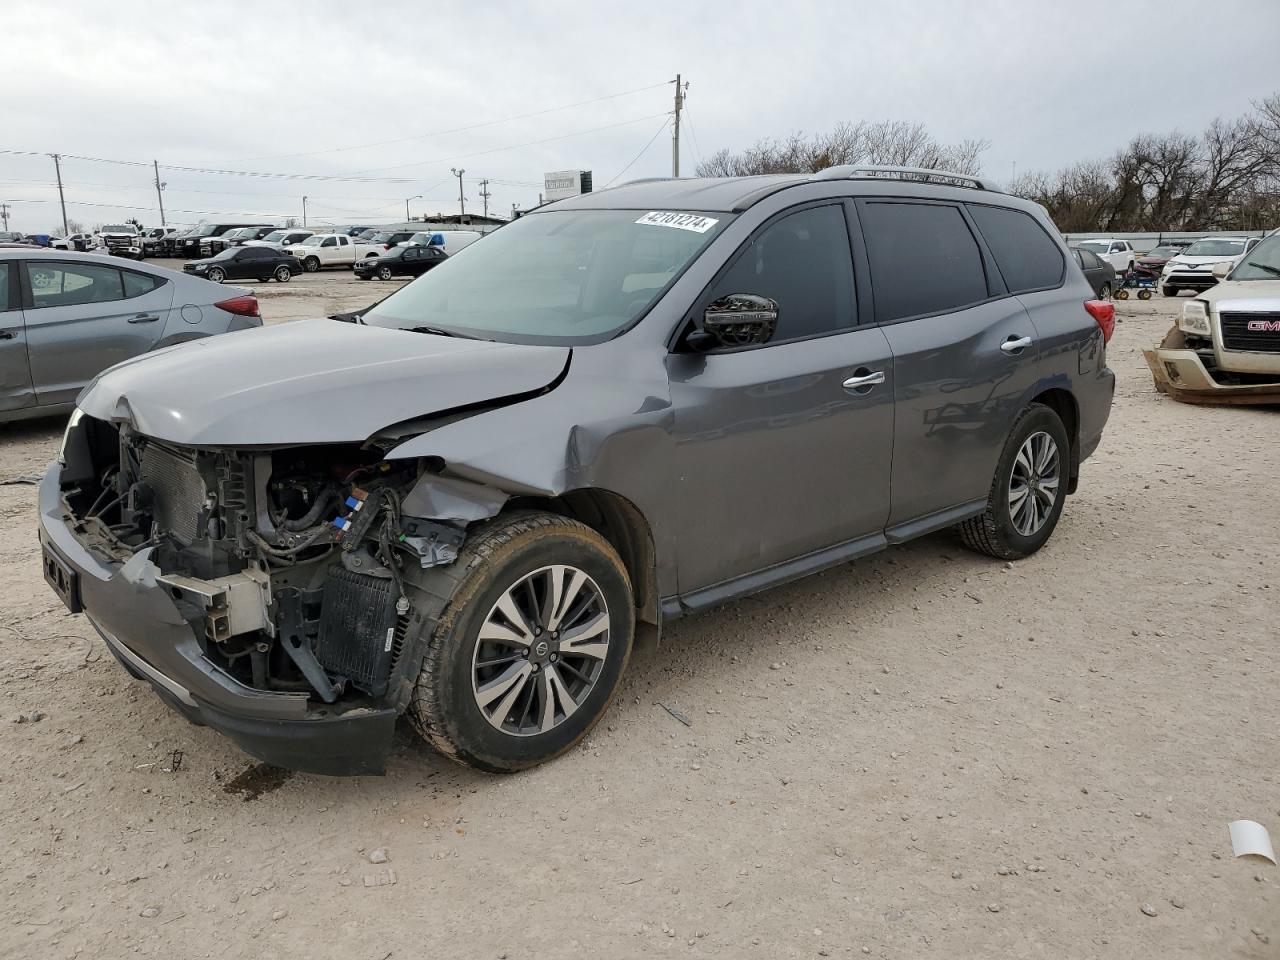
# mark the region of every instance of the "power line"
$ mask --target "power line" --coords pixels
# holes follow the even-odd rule
[[[373,141],[349,146],[330,148],[314,151],[247,158],[240,162],[253,162],[257,161],[321,155],[382,146],[479,129],[504,123],[546,115],[552,113],[644,92],[666,86],[666,81],[656,84],[532,112],[464,126],[381,141]]]
[[[684,114],[685,122],[688,127],[694,149],[695,157],[696,162],[701,165],[703,154],[702,156],[695,132],[691,122],[691,116],[686,102],[684,108]]]
[[[604,185],[606,187],[610,186],[639,160],[649,148],[664,131],[667,127],[670,121],[670,117],[664,115],[664,119],[663,123],[641,150],[623,169]]]

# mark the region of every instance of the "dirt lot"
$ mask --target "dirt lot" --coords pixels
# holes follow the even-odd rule
[[[1280,589],[1280,412],[1186,407],[1155,394],[1138,350],[1168,329],[1170,303],[1125,303],[1111,354],[1120,381],[1109,431],[1047,549],[1014,567],[973,556],[942,534],[674,626],[658,651],[637,656],[610,713],[580,750],[547,767],[507,779],[469,773],[422,749],[406,729],[386,778],[335,780],[260,770],[215,733],[189,725],[115,664],[83,619],[66,617],[39,575],[32,487],[0,486],[0,513],[8,522],[0,568],[0,839],[0,957],[502,958],[703,957],[1272,957],[1280,953],[1280,871],[1231,858],[1227,821],[1245,816],[1280,830],[1275,645]],[[376,300],[378,286],[327,275],[259,289],[269,320],[348,309]],[[0,427],[0,478],[40,470],[57,448],[60,423]]]

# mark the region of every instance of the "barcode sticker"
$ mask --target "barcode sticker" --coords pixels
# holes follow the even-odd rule
[[[647,213],[635,222],[637,224],[662,226],[680,229],[698,233],[705,233],[718,223],[718,219],[703,216],[698,214],[654,211]]]

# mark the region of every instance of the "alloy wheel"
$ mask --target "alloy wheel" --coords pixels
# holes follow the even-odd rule
[[[1008,492],[1009,515],[1014,528],[1024,537],[1034,536],[1044,525],[1053,510],[1059,495],[1061,475],[1061,460],[1057,444],[1048,433],[1041,431],[1032,434],[1023,442],[1014,461]]]
[[[555,565],[541,568],[521,578],[501,595],[483,622],[473,656],[472,674],[474,699],[483,716],[496,729],[513,736],[531,736],[547,732],[567,720],[587,698],[599,678],[610,647],[609,611],[601,589],[587,573],[573,566]]]

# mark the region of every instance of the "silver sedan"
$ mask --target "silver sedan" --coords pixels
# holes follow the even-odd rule
[[[196,339],[262,325],[257,302],[250,289],[216,284],[159,267],[102,256],[62,251],[0,249],[0,422],[68,412],[82,388],[104,369],[149,351]]]

